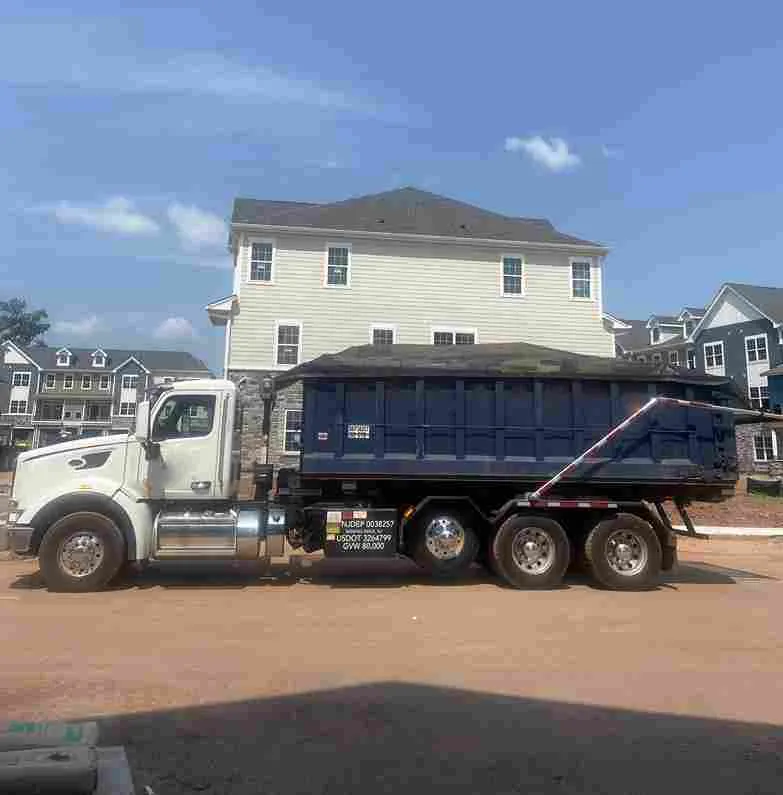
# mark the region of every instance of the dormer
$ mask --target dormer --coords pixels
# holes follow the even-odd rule
[[[70,366],[72,359],[72,354],[68,348],[62,348],[56,351],[56,365],[59,367],[66,367]]]
[[[688,338],[692,333],[698,323],[704,315],[705,310],[700,308],[685,307],[680,314],[677,319],[682,325],[682,333],[685,338]]]
[[[654,315],[649,318],[647,324],[650,334],[650,345],[656,345],[671,340],[681,334],[682,330],[682,324],[677,318],[670,316],[658,316]]]
[[[107,364],[108,357],[105,351],[101,349],[97,349],[91,353],[91,361],[92,367],[97,368],[105,368]]]

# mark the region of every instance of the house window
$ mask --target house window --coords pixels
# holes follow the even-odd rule
[[[299,361],[299,355],[301,332],[301,327],[297,324],[279,324],[276,331],[276,363],[279,365],[296,365]]]
[[[660,341],[660,328],[656,326],[652,330],[652,341],[654,345]]]
[[[572,274],[572,296],[575,298],[587,299],[591,298],[591,263],[588,261],[572,261],[571,266]]]
[[[747,362],[764,362],[768,360],[767,349],[767,344],[766,335],[758,335],[745,338]]]
[[[327,277],[326,282],[328,286],[349,286],[350,281],[349,277],[350,265],[350,248],[347,246],[329,246],[327,256]]]
[[[18,387],[28,387],[30,384],[30,372],[15,372],[13,375],[13,386]]]
[[[72,390],[74,385],[74,375],[65,375],[63,381],[63,390]]]
[[[110,379],[109,375],[101,375],[99,379],[99,389],[102,391],[108,391],[110,387]]]
[[[133,390],[137,390],[138,379],[138,375],[133,374],[133,375],[122,375],[121,387],[122,389]]]
[[[302,410],[286,410],[285,414],[284,435],[284,448],[285,452],[298,452],[301,448],[302,414]]]
[[[432,337],[432,344],[437,345],[470,345],[475,344],[476,339],[476,335],[474,331],[440,330],[433,330]]]
[[[105,367],[106,362],[106,358],[105,354],[101,351],[95,351],[92,356],[92,363],[93,367],[100,368]]]
[[[684,334],[687,338],[692,332],[694,327],[694,322],[691,320],[686,320],[684,326]]]
[[[687,356],[687,369],[696,369],[696,355],[695,350],[692,349],[687,351],[686,358]]]
[[[704,346],[705,362],[707,370],[714,369],[722,369],[724,366],[724,351],[722,342],[717,342],[713,343],[706,343]]]
[[[770,406],[768,386],[751,386],[749,389],[750,400],[752,407],[762,409],[768,409]]]
[[[133,402],[121,402],[119,408],[119,415],[127,417],[134,417],[136,414],[136,404]]]
[[[669,363],[674,366],[679,366],[679,352],[675,350],[669,352]]]
[[[776,436],[770,429],[757,434],[753,436],[754,448],[754,460],[758,462],[772,461],[776,459],[777,455],[777,441]]]
[[[523,295],[523,262],[521,258],[517,257],[504,257],[502,261],[503,295],[508,296]]]
[[[253,243],[251,247],[251,257],[250,280],[260,282],[272,282],[273,244],[270,242],[262,242],[260,243]]]
[[[87,375],[83,375],[81,381],[81,390],[92,390],[92,380],[91,376]]]
[[[657,364],[663,363],[662,362],[662,357],[660,353],[654,353],[652,357],[652,361]]]
[[[70,362],[71,354],[67,351],[58,351],[56,355],[56,366],[68,366]]]
[[[395,331],[394,327],[373,326],[371,329],[371,341],[373,345],[391,345],[395,343]]]
[[[10,405],[9,414],[27,414],[27,401],[23,400],[10,400]]]
[[[56,384],[56,379],[54,374],[46,374],[44,382],[44,389],[51,390],[55,388]]]

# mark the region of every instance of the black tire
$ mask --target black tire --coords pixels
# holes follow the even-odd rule
[[[121,532],[114,522],[103,514],[84,511],[66,515],[52,524],[43,537],[38,554],[41,572],[49,590],[60,592],[87,592],[101,590],[116,576],[125,561],[125,542]],[[71,556],[71,562],[67,563],[62,556],[63,548],[69,541],[75,546],[88,544],[93,553],[86,553],[76,550]],[[80,575],[73,572],[78,566],[85,572]]]
[[[532,515],[517,515],[509,518],[499,528],[492,541],[491,552],[493,570],[511,586],[521,589],[542,589],[559,587],[570,561],[570,544],[563,527],[556,521],[548,517]],[[536,558],[523,557],[521,546],[527,541],[541,542],[541,556]]]
[[[662,549],[657,535],[651,525],[636,515],[623,513],[598,522],[588,535],[585,544],[585,555],[594,578],[605,587],[616,590],[642,590],[651,588],[657,585],[662,563]],[[621,543],[630,549],[631,560],[621,560],[616,547]],[[620,570],[627,566],[626,572]]]
[[[412,557],[418,565],[434,576],[439,577],[456,577],[465,573],[476,559],[480,544],[479,536],[476,531],[474,518],[468,513],[449,507],[431,509],[416,518],[412,542]],[[433,549],[432,540],[428,546],[428,528],[439,522],[449,522],[462,532],[462,546],[452,557],[439,557]]]

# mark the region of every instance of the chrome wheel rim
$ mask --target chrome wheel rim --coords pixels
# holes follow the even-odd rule
[[[512,558],[516,566],[527,573],[539,575],[545,573],[553,566],[556,556],[556,549],[553,537],[546,531],[538,527],[526,527],[517,531],[512,542],[511,549]]]
[[[606,559],[613,571],[624,576],[633,576],[638,574],[646,568],[649,555],[648,544],[642,535],[631,529],[624,529],[613,532],[606,541]]]
[[[79,531],[66,538],[60,546],[58,558],[60,567],[68,576],[76,578],[84,578],[94,573],[102,563],[104,556],[104,544],[98,535],[90,531]]]
[[[462,525],[451,516],[439,516],[430,521],[425,530],[425,544],[428,551],[436,558],[440,560],[451,560],[457,558],[462,552],[465,546],[465,531]]]

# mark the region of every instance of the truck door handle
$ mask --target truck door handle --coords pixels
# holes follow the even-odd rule
[[[190,485],[193,491],[202,491],[210,488],[211,484],[211,481],[192,481]]]

